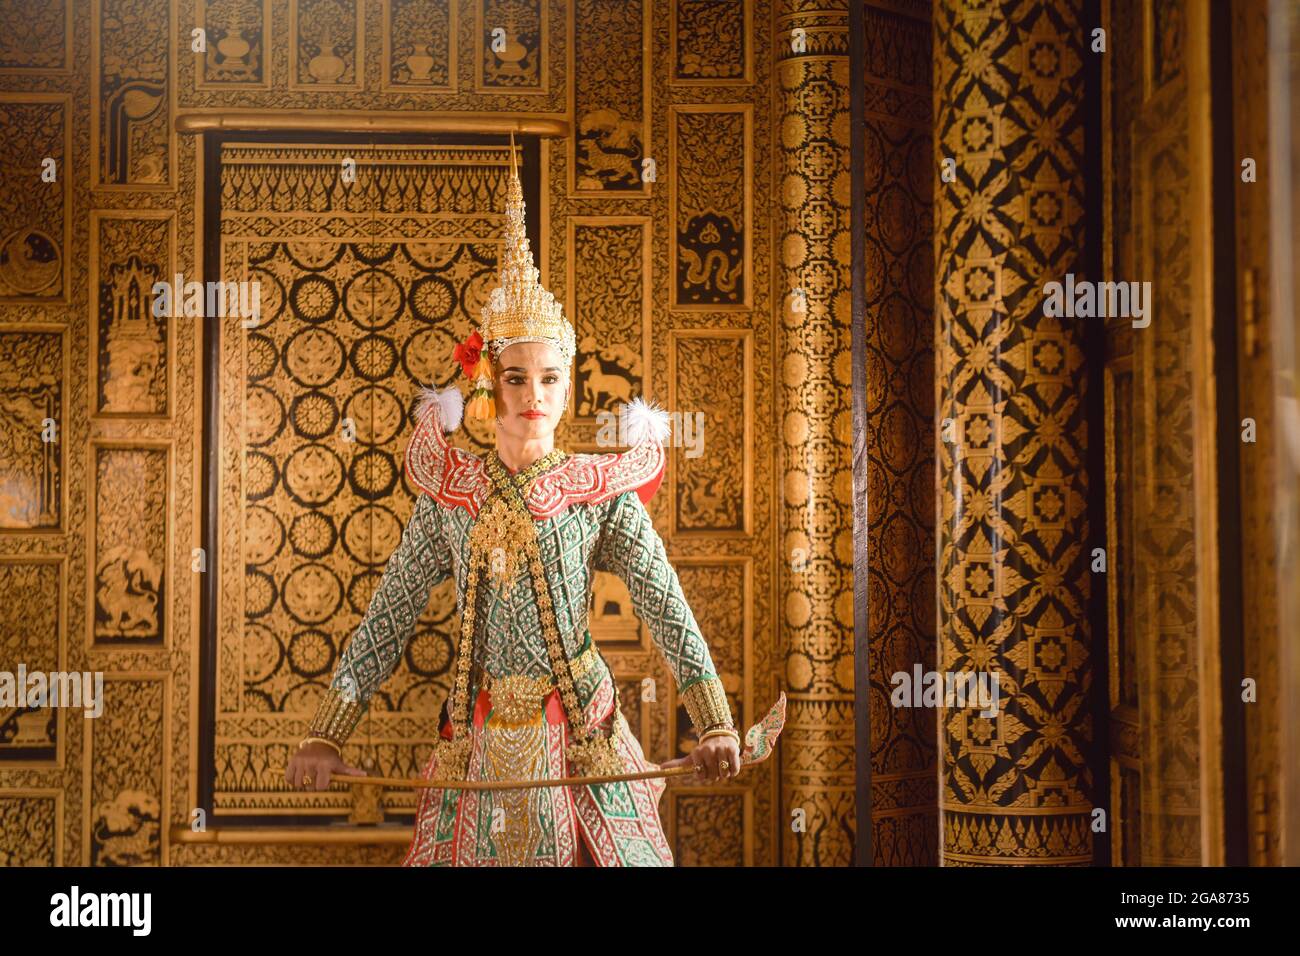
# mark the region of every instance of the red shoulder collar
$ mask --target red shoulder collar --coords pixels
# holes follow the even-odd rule
[[[554,515],[575,503],[597,504],[630,490],[636,490],[643,503],[648,503],[662,481],[666,460],[662,445],[656,441],[648,441],[634,446],[624,453],[580,454],[569,456],[563,463],[540,476],[534,483],[527,502],[530,511],[540,520]]]
[[[666,456],[659,441],[647,440],[622,453],[577,454],[567,457],[561,464],[540,476],[534,483],[526,504],[535,519],[542,520],[554,516],[575,503],[597,504],[630,490],[636,490],[643,503],[648,503],[662,482],[666,464]],[[428,410],[415,429],[405,455],[406,474],[412,483],[447,507],[462,507],[476,517],[492,486],[481,458],[447,443],[436,406]]]

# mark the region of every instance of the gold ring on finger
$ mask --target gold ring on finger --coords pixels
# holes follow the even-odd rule
[[[312,777],[309,775],[303,775],[303,786],[310,786],[312,783]]]

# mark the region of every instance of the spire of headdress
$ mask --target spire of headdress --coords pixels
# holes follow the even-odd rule
[[[480,330],[467,342],[457,347],[456,356],[474,382],[467,413],[474,417],[489,417],[495,414],[492,398],[492,364],[507,345],[529,341],[546,342],[554,347],[566,367],[571,367],[576,350],[574,328],[564,316],[562,304],[540,282],[539,271],[534,262],[525,228],[525,204],[519,178],[512,130],[510,150],[511,167],[506,186],[506,204],[502,246],[498,269],[498,286],[493,289],[481,311]],[[487,353],[479,358],[478,349],[484,349]]]

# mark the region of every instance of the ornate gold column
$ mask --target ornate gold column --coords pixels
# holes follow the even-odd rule
[[[785,655],[788,711],[783,741],[782,792],[783,862],[800,865],[848,865],[852,860],[854,831],[853,511],[851,461],[850,122],[847,0],[779,0],[775,12],[775,144],[773,159],[779,204],[773,214],[776,292],[782,309],[778,358],[782,491],[781,516],[781,646]]]
[[[1081,0],[937,0],[935,18],[937,400],[939,423],[939,671],[996,673],[999,704],[992,719],[973,706],[940,710],[941,839],[944,864],[1091,862],[1092,778],[1085,759],[1093,733],[1087,699],[1091,682],[1087,613],[1091,552],[1086,510],[1083,323],[1102,319],[1054,318],[1044,315],[1044,284],[1079,272],[1083,242],[1083,57],[1088,25],[1080,22]]]

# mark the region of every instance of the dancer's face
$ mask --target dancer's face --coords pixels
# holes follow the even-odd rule
[[[497,362],[494,386],[496,400],[498,441],[503,434],[517,441],[537,440],[553,434],[566,410],[570,379],[557,350],[545,343],[525,342],[512,345],[503,350]]]

